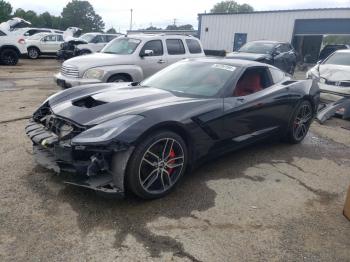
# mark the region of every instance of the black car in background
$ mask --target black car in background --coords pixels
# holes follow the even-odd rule
[[[251,60],[269,64],[274,66],[292,75],[294,74],[297,58],[296,52],[290,43],[285,42],[271,41],[253,41],[245,44],[237,51],[230,53],[226,57],[230,59],[238,59]]]
[[[319,56],[319,60],[323,60],[327,58],[327,57],[333,53],[338,50],[346,49],[350,49],[350,45],[342,44],[333,44],[329,45],[326,45],[321,51]]]

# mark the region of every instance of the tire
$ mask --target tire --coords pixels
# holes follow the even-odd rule
[[[38,59],[40,55],[40,52],[38,48],[34,47],[30,47],[27,49],[28,53],[28,57],[31,59]]]
[[[310,102],[306,100],[303,100],[296,108],[295,112],[294,112],[290,122],[289,124],[288,131],[286,138],[287,142],[294,144],[300,143],[305,137],[306,136],[312,121],[313,117],[313,111],[312,106]]]
[[[19,57],[19,56],[15,50],[11,49],[3,49],[0,53],[0,62],[4,64],[5,65],[16,65],[18,63]]]
[[[137,196],[144,199],[153,199],[162,197],[166,195],[175,188],[181,178],[185,173],[188,160],[187,147],[183,139],[178,134],[168,131],[162,131],[153,134],[144,139],[135,149],[129,161],[126,173],[126,185],[128,190],[129,190]]]
[[[111,76],[108,80],[108,82],[131,82],[132,80],[128,77],[124,75],[119,74],[117,75]]]

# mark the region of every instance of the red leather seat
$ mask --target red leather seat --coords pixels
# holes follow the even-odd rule
[[[259,91],[263,89],[261,82],[261,77],[259,73],[253,72],[252,73],[248,73],[244,75],[244,77],[239,80],[233,95],[236,96],[245,96]]]

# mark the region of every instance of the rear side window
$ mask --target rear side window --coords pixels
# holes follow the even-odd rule
[[[64,40],[62,35],[57,35],[57,41],[61,42],[65,41]]]
[[[188,47],[190,53],[195,54],[202,53],[202,50],[200,45],[198,41],[193,39],[186,39],[186,43]]]
[[[284,77],[285,77],[285,73],[284,73],[281,71],[277,69],[271,68],[270,69],[270,70],[273,81],[275,84],[280,82],[283,81]]]
[[[166,42],[168,53],[170,55],[174,55],[185,54],[185,50],[184,45],[181,39],[167,39]]]

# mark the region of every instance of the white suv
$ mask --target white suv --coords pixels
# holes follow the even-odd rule
[[[1,64],[10,65],[15,65],[18,63],[19,57],[26,54],[27,52],[24,38],[20,38],[16,35],[5,33],[4,31],[0,30],[0,62]]]
[[[28,57],[32,59],[36,59],[41,55],[56,55],[58,50],[59,50],[62,43],[64,42],[62,34],[40,33],[32,36],[27,39],[26,40],[26,44],[28,52]]]
[[[119,36],[121,36],[121,34],[114,34],[94,33],[87,33],[83,35],[78,38],[83,40],[87,43],[85,44],[81,44],[76,47],[80,50],[80,54],[88,54],[98,52],[102,49],[103,49],[106,44],[115,38]]]
[[[145,34],[133,35],[119,37],[110,42],[100,53],[77,57],[68,60],[63,63],[60,73],[55,75],[55,80],[57,84],[64,88],[85,84],[89,84],[105,82],[138,82],[171,64],[172,64],[182,59],[200,57],[205,56],[202,46],[199,40],[191,36],[179,35],[168,35],[162,34],[156,35]]]

